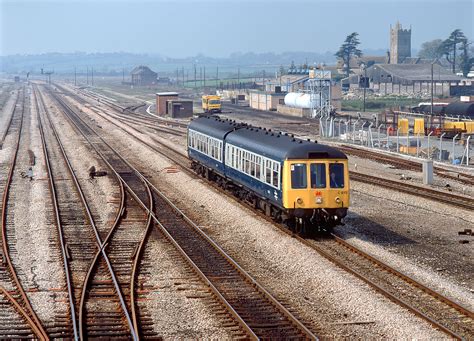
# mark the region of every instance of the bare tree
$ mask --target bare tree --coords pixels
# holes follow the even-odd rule
[[[428,59],[437,59],[443,57],[443,52],[439,50],[443,42],[443,40],[441,39],[436,39],[434,40],[425,42],[421,45],[421,49],[418,53],[418,57]]]

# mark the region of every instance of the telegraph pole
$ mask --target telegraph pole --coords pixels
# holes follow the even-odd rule
[[[198,87],[197,86],[197,75],[196,64],[194,64],[194,88]]]
[[[432,62],[431,65],[431,109],[430,111],[432,117],[433,113],[434,95],[433,88],[434,83],[433,76],[433,72],[434,62]]]
[[[182,77],[183,89],[185,86],[184,87],[185,82],[185,78],[184,67],[182,67]]]
[[[216,88],[218,88],[219,78],[219,68],[217,65],[216,72]]]
[[[238,84],[240,90],[240,66],[238,69]]]

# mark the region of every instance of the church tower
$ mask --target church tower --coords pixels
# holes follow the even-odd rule
[[[406,57],[411,57],[411,29],[403,29],[400,23],[398,21],[394,28],[390,27],[390,64],[398,64],[403,62]]]

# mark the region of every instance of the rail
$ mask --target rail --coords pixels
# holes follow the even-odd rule
[[[7,212],[9,193],[14,171],[16,164],[22,134],[26,95],[25,94],[25,90],[23,87],[23,92],[22,109],[20,118],[20,122],[18,130],[18,136],[16,141],[14,153],[10,163],[10,169],[7,178],[5,188],[3,193],[2,206],[1,228],[3,255],[4,258],[13,280],[17,288],[29,314],[35,325],[35,330],[39,330],[38,337],[43,340],[47,340],[48,338],[47,334],[39,319],[33,309],[18,277],[14,266],[11,260],[8,244],[6,227],[7,225]]]
[[[262,287],[196,225],[181,211],[174,205],[136,169],[115,151],[118,158],[119,158],[148,184],[153,190],[157,194],[180,215],[198,235],[230,264],[250,286],[255,288],[265,299],[272,303],[266,306],[267,308],[276,307],[278,312],[287,319],[289,324],[294,326],[304,338],[317,339],[314,335],[267,291]],[[220,278],[209,278],[196,263],[196,259],[192,259],[175,238],[161,222],[155,213],[149,210],[139,197],[135,194],[134,190],[125,183],[124,184],[128,191],[140,204],[145,211],[151,216],[162,232],[170,241],[207,284],[241,326],[253,338],[258,338],[251,326],[245,319],[257,318],[248,314],[244,320],[227,300],[233,296],[228,293],[222,293],[216,286],[214,282]],[[87,125],[75,112],[64,103],[64,109],[67,116],[70,120],[89,142],[96,151],[109,166],[109,168],[119,176],[121,175],[114,168],[96,145],[98,143],[92,143],[81,127]],[[267,325],[253,325],[261,333],[274,331],[276,326],[272,323]],[[99,135],[95,136],[106,146],[113,150]],[[77,124],[76,120],[81,120],[81,125]],[[70,116],[75,115],[74,119]],[[259,315],[260,319],[264,316]]]
[[[109,272],[122,309],[126,319],[131,335],[134,340],[138,340],[136,332],[133,326],[132,318],[131,318],[117,279],[112,266],[105,249],[106,245],[101,239],[96,225],[83,191],[76,176],[66,152],[57,132],[52,122],[48,112],[46,112],[49,121],[50,121],[53,134],[58,142],[62,154],[72,176],[73,181],[78,191],[89,221],[93,228],[93,230],[96,240],[98,250],[94,264],[97,259],[99,254],[101,255],[106,263]],[[86,286],[83,286],[83,293],[81,296],[81,303],[79,311],[79,330],[80,338],[84,340],[84,324],[85,322],[83,317],[84,299],[86,292]],[[53,97],[61,104],[61,102],[54,95]],[[92,272],[92,265],[89,271]]]
[[[43,152],[45,156],[45,161],[51,197],[53,203],[54,213],[60,244],[66,280],[69,302],[71,321],[72,319],[74,339],[79,341],[79,334],[77,324],[73,290],[72,277],[67,252],[65,239],[63,233],[62,221],[61,220],[54,176],[51,167],[50,158],[46,142],[42,119],[40,113],[40,107],[38,101],[41,101],[43,111],[46,111],[43,100],[38,97],[38,91],[35,85],[34,89],[36,111],[37,113]]]

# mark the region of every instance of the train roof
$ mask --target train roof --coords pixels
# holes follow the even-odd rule
[[[245,124],[236,122],[231,120],[222,119],[218,116],[201,116],[197,118],[192,120],[189,125],[188,128],[222,140],[224,139],[225,135],[232,131],[241,127],[245,126]]]
[[[201,117],[193,121],[190,125],[190,129],[194,129],[211,136],[223,138],[227,133],[226,142],[267,157],[278,160],[291,159],[347,159],[346,155],[337,149],[326,145],[318,144],[315,140],[313,142],[296,138],[292,135],[273,131],[270,129],[256,127],[226,119],[221,119],[216,116],[211,117]]]

